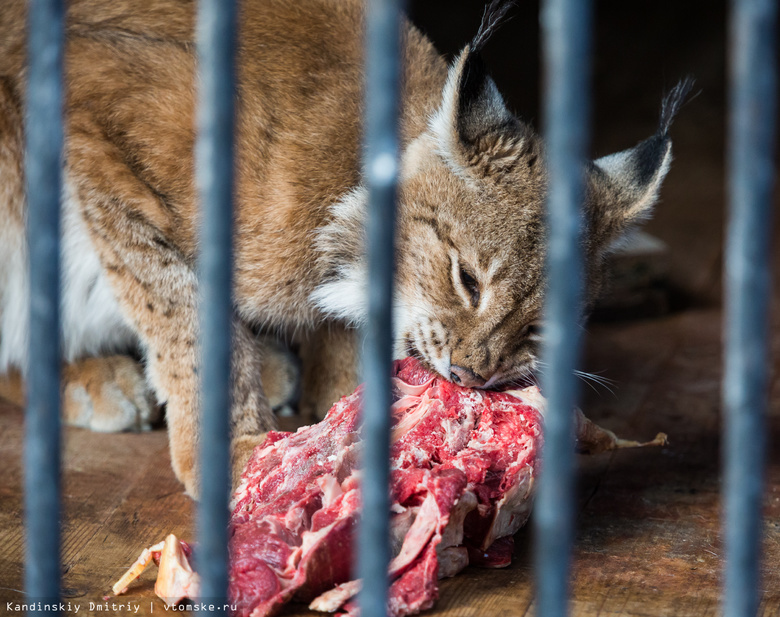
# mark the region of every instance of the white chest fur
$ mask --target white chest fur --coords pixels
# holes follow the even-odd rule
[[[136,340],[133,331],[121,313],[115,296],[103,271],[76,204],[67,193],[63,201],[62,250],[62,354],[69,361],[88,355],[131,349]],[[12,225],[0,229],[0,373],[12,365],[25,370],[27,362],[27,352],[29,288],[27,276],[28,264],[28,251],[24,230]]]

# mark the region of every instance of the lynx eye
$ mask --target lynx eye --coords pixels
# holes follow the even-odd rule
[[[542,322],[538,321],[534,321],[524,327],[524,333],[529,339],[534,340],[539,340],[542,338],[543,326]]]
[[[471,304],[475,307],[479,305],[480,297],[480,292],[479,285],[476,279],[471,275],[462,267],[460,269],[460,276],[461,282],[470,295]]]

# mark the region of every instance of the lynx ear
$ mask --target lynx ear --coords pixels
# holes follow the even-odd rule
[[[604,249],[620,237],[628,228],[648,218],[657,199],[660,187],[668,171],[672,159],[671,142],[668,131],[675,116],[694,83],[689,77],[677,84],[663,101],[659,126],[657,133],[633,148],[597,159],[590,168],[588,208],[590,219],[592,241]]]
[[[514,166],[518,156],[522,154],[523,138],[522,125],[507,108],[494,82],[490,77],[480,56],[481,49],[514,4],[510,1],[494,0],[486,9],[479,31],[472,41],[464,49],[451,67],[443,93],[441,106],[431,121],[431,128],[437,143],[439,153],[459,176],[474,174],[481,176],[500,173]]]

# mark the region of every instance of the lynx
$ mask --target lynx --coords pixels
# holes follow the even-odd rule
[[[165,402],[173,470],[192,496],[198,495],[197,221],[198,209],[193,160],[196,96],[195,3],[172,0],[70,0],[67,17],[65,189],[63,196],[63,294],[64,412],[66,422],[104,431],[140,427],[151,422],[155,401]],[[368,198],[361,174],[361,120],[363,112],[363,3],[359,0],[245,0],[241,6],[238,56],[233,394],[231,411],[234,465],[239,471],[252,448],[275,423],[268,394],[280,399],[278,355],[265,349],[257,331],[280,332],[300,342],[302,364],[302,407],[318,415],[355,386],[358,375],[359,325],[365,320],[366,274],[363,227]],[[475,37],[449,66],[427,38],[406,21],[403,25],[395,354],[415,356],[446,378],[471,387],[494,388],[521,380],[537,369],[545,282],[545,153],[540,137],[508,110],[479,55],[506,10],[507,3],[492,2]],[[0,5],[0,370],[26,366],[27,306],[23,132],[25,93],[25,2]],[[672,158],[668,127],[685,93],[679,86],[664,103],[657,133],[634,148],[591,162],[585,169],[587,192],[584,208],[587,296],[594,299],[603,281],[603,258],[625,230],[648,216]]]

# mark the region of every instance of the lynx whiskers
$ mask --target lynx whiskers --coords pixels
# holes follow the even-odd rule
[[[190,494],[197,495],[198,391],[196,237],[198,210],[193,172],[195,72],[193,3],[172,0],[72,0],[68,4],[66,66],[65,263],[90,266],[66,268],[63,285],[67,350],[66,421],[129,429],[148,416],[149,395],[166,404],[172,464]],[[363,247],[366,192],[361,183],[361,129],[363,110],[363,0],[244,0],[242,7],[238,58],[233,398],[234,469],[240,470],[251,449],[275,423],[269,400],[283,398],[286,371],[274,366],[282,356],[255,334],[262,328],[295,337],[302,361],[301,409],[315,417],[357,384],[360,341],[355,326],[365,318],[366,272]],[[449,67],[427,38],[406,21],[402,41],[401,160],[397,243],[396,354],[413,354],[448,379],[470,386],[495,387],[526,379],[536,369],[544,291],[546,158],[540,137],[507,109],[479,54],[511,4],[496,0],[490,4],[477,34]],[[0,368],[23,365],[27,324],[18,308],[27,304],[24,184],[22,174],[26,2],[3,2],[0,9],[0,238]],[[594,298],[601,283],[603,256],[626,230],[649,215],[671,160],[670,124],[690,85],[683,83],[666,98],[657,134],[635,147],[588,164],[585,242],[588,298]],[[131,358],[83,364],[85,357],[134,351],[143,357],[142,365]],[[125,389],[115,387],[120,366]]]

